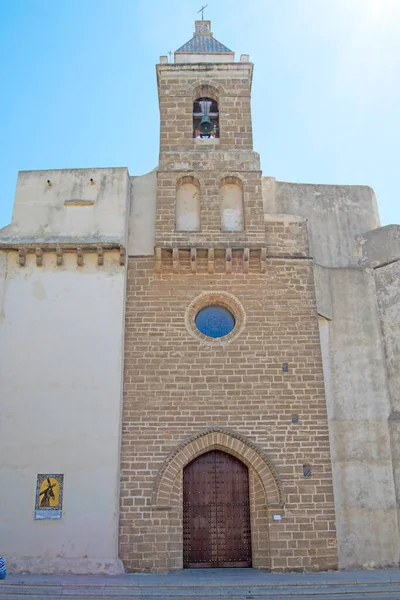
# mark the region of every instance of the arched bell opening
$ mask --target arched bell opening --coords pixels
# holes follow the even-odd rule
[[[192,460],[183,470],[183,568],[217,568],[248,567],[252,566],[252,552],[249,483],[249,471],[247,466],[237,458],[228,453],[216,449],[205,453]]]
[[[198,97],[193,104],[193,138],[219,138],[219,112],[217,100],[207,97]]]

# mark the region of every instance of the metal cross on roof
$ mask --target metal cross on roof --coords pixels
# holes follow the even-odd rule
[[[201,12],[202,13],[201,20],[204,20],[203,16],[204,18],[203,12],[206,7],[208,7],[208,3],[207,5],[202,6],[200,10],[197,12],[199,13]]]

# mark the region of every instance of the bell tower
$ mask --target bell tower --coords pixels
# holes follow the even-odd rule
[[[334,514],[327,420],[312,264],[305,221],[264,217],[259,156],[253,149],[250,102],[253,66],[246,55],[237,63],[232,51],[213,37],[210,21],[196,21],[194,36],[176,51],[173,64],[162,56],[157,68],[160,115],[160,152],[157,180],[155,255],[129,256],[126,302],[125,372],[121,464],[120,556],[127,570],[161,572],[196,567],[249,567],[276,570],[316,570],[337,568],[334,528]]]
[[[200,248],[229,249],[261,248],[265,237],[259,155],[253,151],[251,111],[251,90],[253,66],[246,54],[237,63],[232,51],[213,37],[210,20],[195,21],[195,31],[193,37],[175,52],[173,64],[168,63],[167,57],[161,57],[157,69],[157,74],[160,114],[160,156],[158,174],[156,246],[159,257],[165,251]]]

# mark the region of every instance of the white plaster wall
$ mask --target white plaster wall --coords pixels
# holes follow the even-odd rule
[[[127,210],[130,193],[130,179],[126,168],[106,168],[104,169],[76,169],[37,171],[23,171],[19,173],[11,225],[0,231],[0,241],[9,241],[60,242],[77,239],[81,242],[88,241],[112,241],[125,244],[126,240],[128,218]],[[76,206],[63,204],[70,200],[78,202]],[[92,206],[78,205],[83,202],[93,202]]]
[[[0,378],[1,400],[0,423],[0,530],[1,550],[11,569],[17,571],[35,568],[42,572],[115,572],[121,569],[117,550],[118,532],[120,427],[122,398],[125,282],[125,267],[119,266],[119,252],[105,253],[105,265],[98,268],[96,255],[85,254],[85,265],[77,268],[75,255],[64,254],[64,266],[56,267],[54,254],[44,253],[44,267],[37,267],[34,255],[28,255],[26,268],[17,266],[17,252],[10,252],[2,291],[0,273]],[[63,517],[56,521],[34,521],[36,473],[63,473],[65,477]],[[0,255],[4,263],[4,251]]]
[[[154,255],[157,191],[157,172],[154,170],[142,176],[131,178],[131,204],[129,222],[129,229],[128,256],[149,256]]]
[[[327,277],[319,273],[319,282],[330,282],[330,294],[326,293],[318,304],[328,306],[333,320],[320,320],[320,330],[330,434],[337,527],[339,567],[347,568],[399,566],[400,546],[394,477],[388,420],[391,410],[389,395],[386,380],[386,367],[376,297],[374,274],[371,269],[330,269]]]
[[[329,267],[336,267],[357,266],[358,258],[356,236],[379,226],[379,217],[375,195],[371,188],[363,186],[316,185],[279,182],[270,177],[263,177],[263,187],[264,209],[265,213],[297,215],[308,219],[311,253],[316,263]]]

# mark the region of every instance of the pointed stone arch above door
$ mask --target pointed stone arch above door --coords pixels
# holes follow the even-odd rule
[[[241,434],[227,428],[219,427],[214,427],[199,432],[184,440],[167,458],[161,467],[157,476],[153,490],[152,499],[153,508],[167,509],[176,505],[181,487],[180,476],[185,465],[203,453],[211,450],[218,449],[229,453],[238,458],[256,473],[260,481],[265,498],[264,504],[265,508],[284,508],[284,497],[281,483],[278,473],[266,453],[256,444]]]

